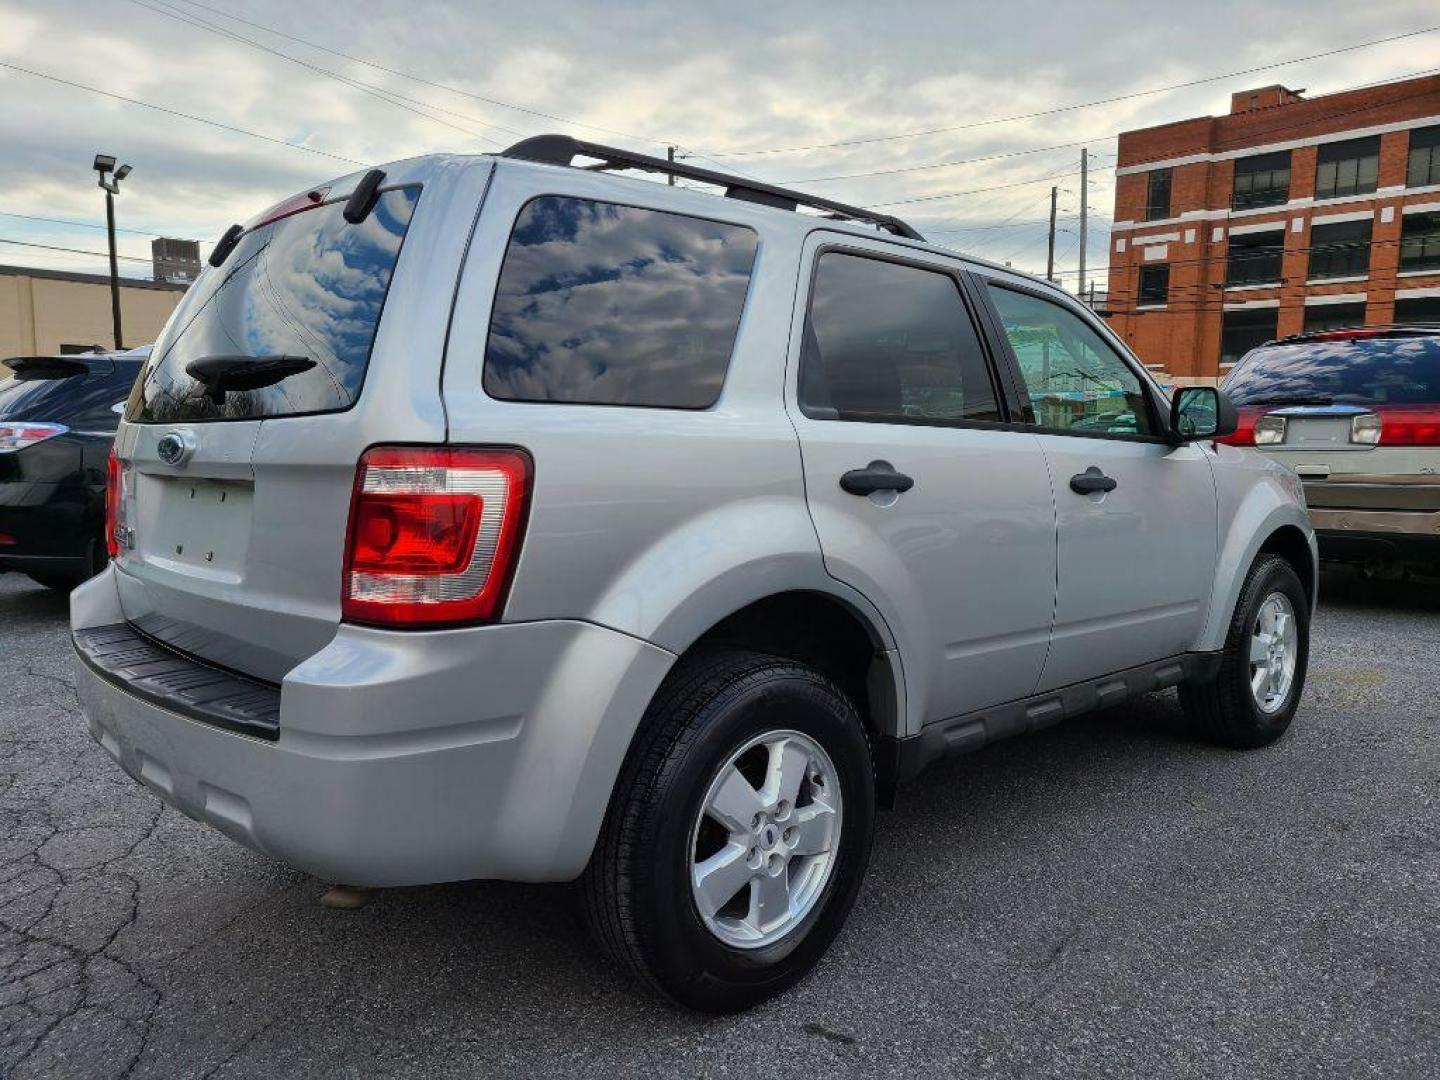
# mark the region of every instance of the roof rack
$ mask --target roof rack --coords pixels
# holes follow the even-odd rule
[[[705,169],[556,134],[528,138],[505,149],[499,156],[543,163],[570,166],[575,157],[598,158],[601,164],[583,167],[593,170],[626,168],[674,176],[723,187],[727,197],[792,211],[802,205],[827,212],[835,218],[869,223],[903,238],[924,241],[923,236],[899,218],[731,174]]]

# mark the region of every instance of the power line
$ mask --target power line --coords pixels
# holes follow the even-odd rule
[[[314,147],[242,128],[204,117],[116,93],[0,60],[0,67],[46,81],[85,91],[105,97],[210,126],[233,133],[239,134],[357,166],[364,165],[364,162]]]
[[[799,178],[777,181],[782,184],[809,183],[844,180],[922,171],[1009,158],[1085,146],[1090,143],[1105,141],[1116,136],[1108,134],[1071,142],[1004,152],[964,159],[937,162],[880,170],[828,176]]]
[[[102,224],[44,217],[0,210],[0,216],[15,218],[35,222],[104,231],[108,227]],[[209,241],[199,241],[192,238],[174,237],[170,234],[156,232],[132,228],[117,227],[116,232],[152,238],[164,238],[188,240],[198,243],[209,243]]]
[[[103,260],[110,258],[107,252],[97,252],[61,246],[43,244],[0,237],[0,243],[29,248],[87,256]],[[134,256],[116,255],[118,259],[135,262],[152,263],[151,259]]]
[[[481,125],[515,135],[520,133],[422,101],[349,77],[297,58],[240,34],[208,22],[160,0],[131,0],[131,2],[154,13],[238,42],[290,62],[355,89],[433,122],[450,128],[477,139],[481,139],[500,145],[498,141],[488,136],[431,115],[417,106],[451,114]]]
[[[886,135],[796,146],[718,153],[720,157],[754,156],[809,151],[870,144],[946,133],[1020,121],[1139,98],[1306,62],[1436,32],[1440,26],[1433,26],[1296,58],[1111,97],[1007,116],[990,118],[961,124]]]
[[[664,145],[675,143],[674,139],[658,139],[585,123],[566,117],[489,97],[356,56],[277,29],[222,9],[192,0],[182,0],[188,5],[325,53],[411,81],[488,104],[520,112],[576,127],[639,141]]]
[[[1003,184],[935,195],[921,196],[882,202],[871,203],[868,208],[875,208],[946,200],[981,193],[1031,185],[1071,176],[1078,175],[1078,168],[1066,171]],[[1113,165],[1091,170],[1092,173],[1114,170],[1117,167]]]

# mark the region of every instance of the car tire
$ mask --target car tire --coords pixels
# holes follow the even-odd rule
[[[652,989],[689,1008],[712,1013],[734,1012],[755,1005],[792,985],[816,964],[841,928],[857,895],[868,862],[875,812],[875,782],[868,737],[854,704],[835,683],[804,663],[754,652],[724,649],[684,657],[664,683],[644,719],[615,789],[592,859],[580,883],[585,917],[600,947]],[[732,884],[738,886],[729,903],[717,903]],[[821,829],[833,830],[819,853]]]
[[[1248,749],[1268,746],[1286,732],[1294,716],[1303,690],[1308,660],[1310,613],[1307,595],[1293,567],[1281,557],[1262,554],[1251,567],[1234,610],[1216,673],[1207,680],[1182,684],[1178,690],[1181,704],[1190,727],[1208,740],[1233,748]]]

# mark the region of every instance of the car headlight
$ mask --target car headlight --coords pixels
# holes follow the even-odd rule
[[[1268,414],[1257,419],[1254,429],[1254,444],[1259,445],[1276,445],[1284,442],[1286,430],[1286,421],[1284,417],[1272,414]]]

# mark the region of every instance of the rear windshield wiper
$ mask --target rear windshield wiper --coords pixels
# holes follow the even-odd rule
[[[217,406],[223,406],[227,390],[247,391],[271,386],[291,376],[314,368],[317,362],[307,357],[288,355],[214,355],[200,358],[186,365],[185,372],[205,387],[205,396]]]
[[[1325,406],[1334,404],[1334,398],[1330,396],[1279,395],[1279,396],[1264,397],[1247,400],[1240,404],[1251,406],[1262,405]]]

